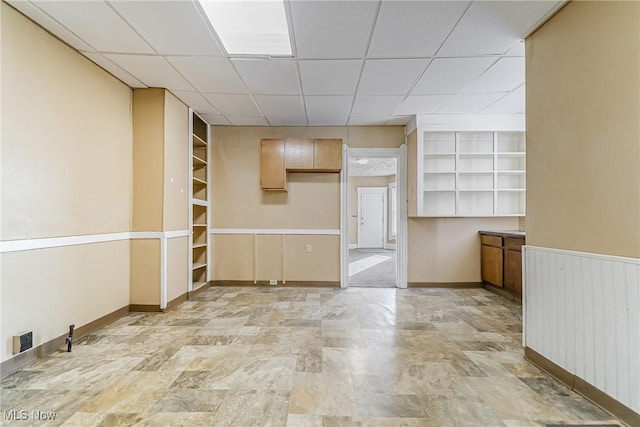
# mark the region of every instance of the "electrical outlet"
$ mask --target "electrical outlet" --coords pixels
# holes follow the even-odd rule
[[[306,251],[307,253],[311,253],[312,252],[312,248],[311,244],[307,244],[306,247]]]
[[[17,336],[13,336],[13,354],[21,353],[32,348],[33,346],[33,332],[28,332]]]
[[[277,285],[277,280],[270,280],[269,283],[269,285]]]

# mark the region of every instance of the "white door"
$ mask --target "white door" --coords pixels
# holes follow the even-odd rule
[[[358,188],[358,248],[384,248],[386,226],[385,222],[386,218],[386,188]]]

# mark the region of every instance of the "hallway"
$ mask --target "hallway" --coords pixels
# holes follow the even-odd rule
[[[383,249],[349,249],[349,286],[354,287],[365,287],[392,288],[396,288],[396,251]]]
[[[56,420],[45,425],[90,426],[247,426],[251,425],[292,426],[488,426],[529,427],[563,423],[592,424],[615,423],[611,417],[522,359],[520,306],[481,289],[450,290],[440,289],[358,289],[247,287],[214,287],[166,314],[132,314],[77,342],[71,354],[61,350],[1,380],[1,410],[56,411]]]

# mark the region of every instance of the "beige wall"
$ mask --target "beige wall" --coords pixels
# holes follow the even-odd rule
[[[579,2],[570,3],[535,33],[526,40],[527,63],[527,244],[538,246],[640,258],[640,2]]]
[[[132,150],[130,89],[23,17],[3,2],[1,6],[2,73],[1,234],[3,240],[83,235],[129,231],[130,215]],[[11,336],[27,331],[34,331],[34,344],[38,345],[66,333],[71,323],[79,327],[129,304],[129,241],[119,241],[2,254],[0,360],[11,358]]]
[[[477,231],[484,230],[516,230],[518,226],[518,219],[510,217],[494,218],[409,218],[408,225],[408,281],[433,283],[440,282],[480,282],[480,239]]]
[[[357,244],[357,238],[358,220],[357,216],[358,210],[358,200],[357,187],[384,187],[388,189],[388,184],[396,182],[396,178],[394,174],[393,176],[349,176],[349,244]],[[385,231],[387,238],[387,243],[395,243],[395,239],[388,239],[388,224],[390,212],[390,206],[388,206],[387,213],[387,230]],[[387,204],[389,205],[390,201],[389,197],[389,193],[387,190]]]
[[[188,261],[189,241],[188,237],[180,237],[178,238],[172,238],[167,240],[167,302],[171,301],[187,292],[188,283],[189,265]]]
[[[159,306],[160,302],[161,259],[160,252],[160,239],[133,239],[130,243],[130,260],[131,264],[130,271],[130,304],[152,305]]]
[[[189,130],[189,108],[169,92],[165,92],[164,131],[164,212],[163,231],[186,230],[189,226],[189,172],[188,168],[189,162],[188,158]]]

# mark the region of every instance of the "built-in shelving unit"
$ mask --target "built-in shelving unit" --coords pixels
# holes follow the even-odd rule
[[[195,113],[191,110],[191,142],[190,151],[191,189],[190,236],[190,261],[192,266],[189,284],[189,291],[194,291],[207,283],[209,279],[208,259],[209,241],[208,231],[209,201],[208,196],[209,192],[208,181],[210,126]]]
[[[451,131],[441,132],[422,131],[418,135],[418,215],[439,217],[454,216],[521,216],[525,215],[525,197],[526,161],[524,132],[510,132],[472,131],[458,132]]]

